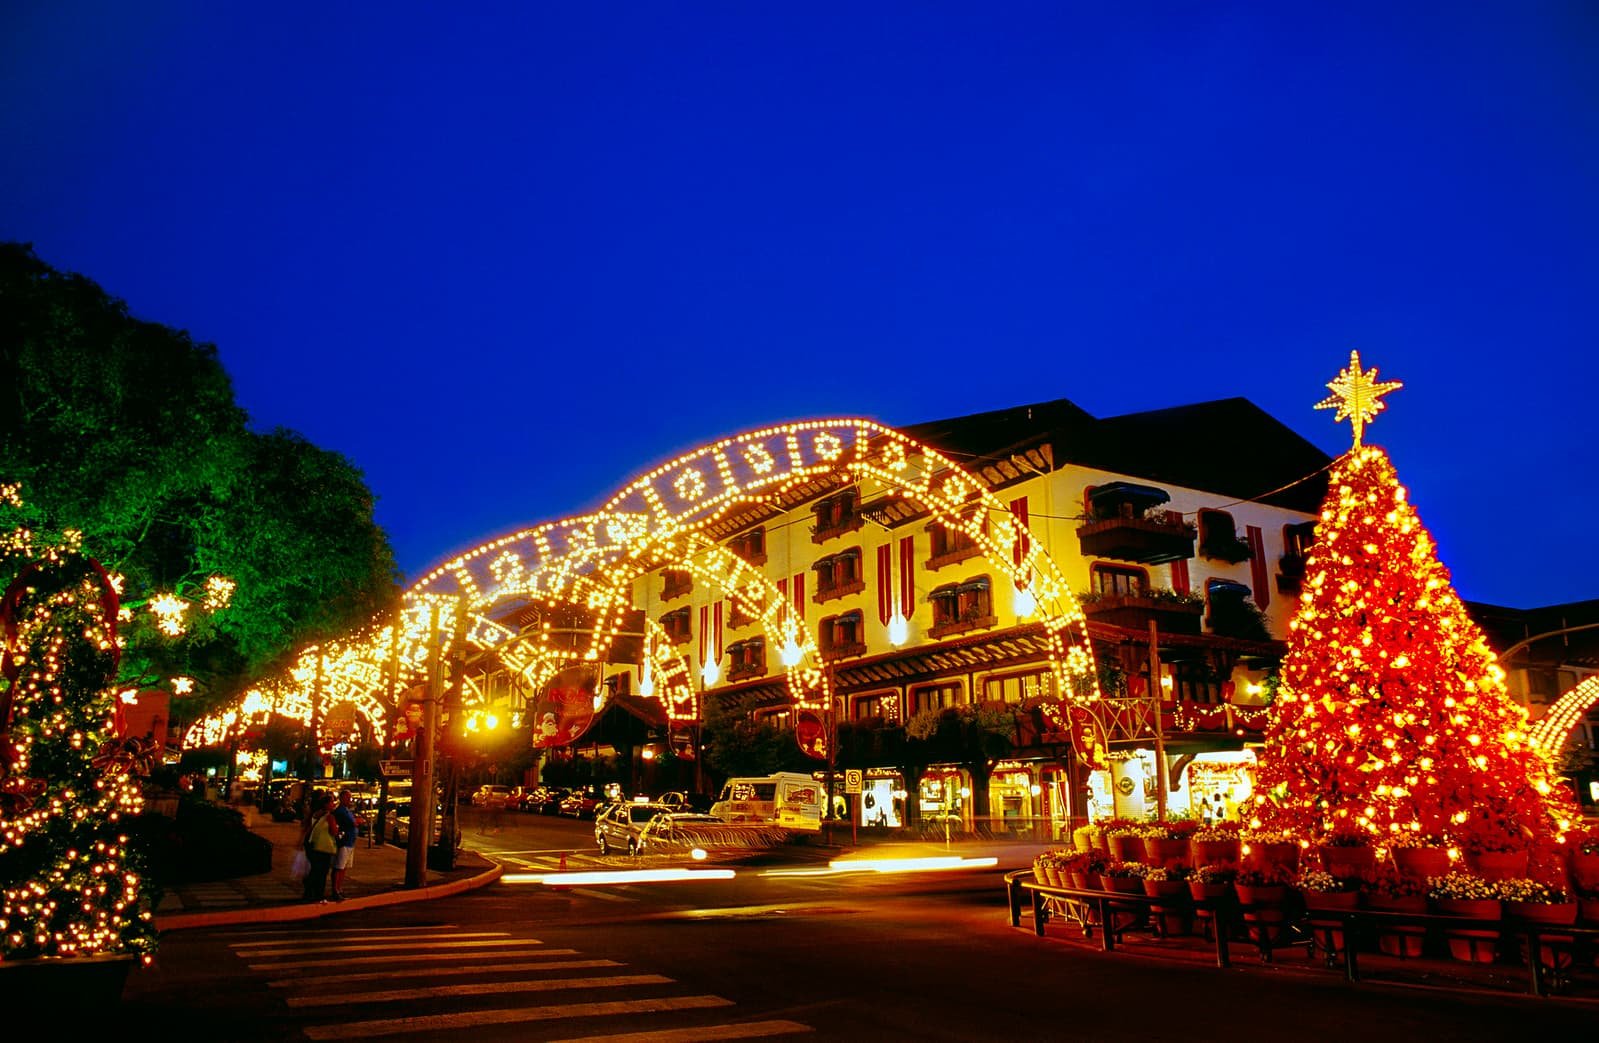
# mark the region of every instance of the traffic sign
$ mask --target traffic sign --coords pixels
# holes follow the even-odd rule
[[[408,777],[412,774],[414,761],[410,760],[380,760],[380,771],[383,776],[391,778],[398,777]]]
[[[859,769],[845,769],[845,794],[860,794],[863,790],[863,772]]]

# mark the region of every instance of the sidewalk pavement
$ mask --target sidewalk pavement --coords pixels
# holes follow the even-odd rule
[[[502,867],[469,850],[458,850],[454,868],[448,871],[427,870],[425,887],[405,888],[406,850],[392,845],[370,845],[367,837],[358,839],[354,863],[344,883],[345,901],[321,904],[302,901],[303,885],[289,878],[289,868],[299,844],[300,825],[257,819],[250,828],[273,843],[271,872],[221,881],[179,885],[167,890],[155,912],[155,925],[161,931],[232,924],[304,920],[378,906],[430,900],[489,885],[500,877]]]

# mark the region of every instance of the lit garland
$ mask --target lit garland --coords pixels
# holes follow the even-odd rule
[[[810,483],[830,479],[918,504],[967,534],[1014,581],[1018,613],[1040,615],[1056,688],[1065,698],[1094,704],[1100,696],[1083,613],[1052,562],[981,482],[948,458],[902,434],[864,419],[810,421],[768,428],[720,441],[658,467],[625,487],[598,512],[515,532],[481,545],[429,571],[402,598],[398,641],[386,626],[326,649],[308,650],[278,686],[296,691],[297,718],[309,724],[310,685],[375,696],[383,690],[383,670],[396,646],[404,684],[411,684],[425,672],[431,611],[438,608],[442,633],[450,635],[457,610],[470,614],[465,641],[473,649],[492,649],[528,682],[556,659],[535,634],[504,637],[489,616],[507,604],[541,601],[582,606],[593,611],[592,640],[580,659],[601,662],[615,641],[639,580],[664,568],[686,568],[766,630],[768,647],[778,648],[792,697],[799,706],[822,707],[830,703],[827,674],[821,669],[813,635],[797,621],[773,582],[702,532],[731,511],[769,502]],[[698,720],[699,710],[692,675],[669,641],[651,632],[650,688],[675,721]],[[227,734],[219,720],[191,728],[189,742]]]
[[[121,822],[143,810],[139,786],[129,774],[114,734],[116,692],[112,685],[121,643],[116,633],[117,600],[107,577],[93,561],[53,547],[13,583],[0,607],[5,633],[3,668],[5,708],[0,715],[7,755],[0,782],[0,960],[130,953],[149,963],[156,937],[138,871],[132,866]]]
[[[1586,679],[1562,695],[1529,731],[1529,740],[1552,758],[1560,757],[1568,738],[1586,714],[1599,700],[1599,675]]]
[[[1253,825],[1316,842],[1335,830],[1364,832],[1377,847],[1411,836],[1443,838],[1454,850],[1522,850],[1551,855],[1578,818],[1549,760],[1529,739],[1525,713],[1509,698],[1500,666],[1461,600],[1383,450],[1359,445],[1335,463],[1307,565],[1300,609],[1290,625],[1289,646],[1261,760]]]

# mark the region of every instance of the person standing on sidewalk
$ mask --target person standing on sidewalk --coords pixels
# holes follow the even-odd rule
[[[338,828],[338,844],[332,867],[332,901],[339,902],[344,900],[343,885],[347,874],[353,863],[358,831],[356,818],[352,806],[352,792],[348,786],[340,789],[338,806],[331,812]]]
[[[331,798],[326,792],[318,792],[311,803],[311,816],[304,835],[303,845],[310,863],[310,869],[306,877],[303,900],[309,902],[325,902],[328,874],[337,850],[337,832],[330,811]]]

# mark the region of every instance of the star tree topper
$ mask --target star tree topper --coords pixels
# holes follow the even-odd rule
[[[1374,367],[1369,372],[1362,372],[1358,351],[1351,351],[1350,365],[1326,385],[1334,394],[1315,405],[1316,409],[1336,408],[1335,423],[1349,417],[1353,426],[1355,448],[1361,447],[1363,427],[1385,407],[1380,397],[1404,386],[1401,382],[1393,381],[1378,383],[1375,379],[1378,370]]]

